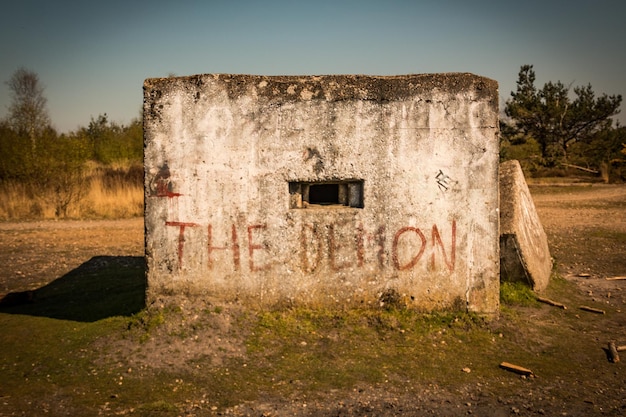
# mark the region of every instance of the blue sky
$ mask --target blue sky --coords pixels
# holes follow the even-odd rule
[[[63,133],[88,125],[91,118],[106,113],[113,122],[125,123],[140,116],[143,80],[147,78],[205,73],[241,73],[266,75],[321,74],[355,74],[386,75],[443,72],[473,72],[499,81],[501,106],[515,88],[519,67],[524,64],[534,64],[538,85],[557,80],[574,86],[591,84],[597,94],[626,94],[626,2],[599,0],[452,1],[346,0],[270,1],[161,1],[157,0],[57,1],[20,0],[4,6],[0,19],[0,117],[5,117],[10,100],[6,82],[18,68],[24,67],[37,73],[44,87],[53,126]],[[620,114],[619,120],[626,125],[626,114]]]

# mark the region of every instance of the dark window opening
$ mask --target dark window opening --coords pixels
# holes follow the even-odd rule
[[[309,204],[331,205],[340,203],[339,198],[339,184],[309,184],[309,198],[308,200]]]
[[[363,195],[363,180],[349,180],[347,181],[307,182],[289,182],[290,204],[290,208],[341,207],[364,208]]]

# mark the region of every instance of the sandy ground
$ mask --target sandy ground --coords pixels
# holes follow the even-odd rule
[[[71,271],[95,256],[144,256],[143,218],[133,218],[135,219],[91,221],[47,221],[12,223],[0,223],[0,294],[17,291],[34,290],[41,287]]]
[[[626,296],[626,291],[621,291],[626,281],[607,281],[606,278],[626,276],[626,185],[595,185],[581,188],[565,187],[554,192],[546,192],[545,187],[532,187],[531,191],[540,218],[547,235],[551,252],[559,273],[566,278],[579,284],[585,292],[593,291],[594,287],[603,290],[605,294],[615,289],[612,294]]]

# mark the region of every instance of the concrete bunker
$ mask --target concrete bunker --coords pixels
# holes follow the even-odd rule
[[[499,307],[498,152],[498,93],[495,81],[468,73],[390,76],[265,76],[212,74],[144,81],[145,213],[148,299],[171,293],[195,294],[265,305],[287,300],[313,305],[359,305],[376,302],[382,295],[395,290],[411,308],[423,310],[456,309],[495,314]]]

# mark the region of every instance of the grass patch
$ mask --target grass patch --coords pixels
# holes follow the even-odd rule
[[[181,313],[170,310],[145,310],[131,317],[116,316],[91,322],[53,319],[49,317],[0,313],[0,325],[5,330],[0,340],[3,346],[0,359],[4,382],[3,395],[15,410],[25,409],[42,411],[45,402],[50,402],[57,396],[67,397],[64,407],[47,413],[51,415],[75,414],[92,415],[98,411],[114,414],[177,416],[194,405],[206,409],[221,409],[262,397],[278,400],[305,392],[312,398],[336,390],[351,392],[355,387],[384,384],[394,387],[427,383],[441,383],[453,387],[464,382],[467,375],[460,370],[470,365],[478,375],[493,374],[497,369],[485,358],[472,358],[475,347],[479,346],[487,352],[496,353],[498,348],[489,326],[480,317],[469,314],[453,313],[421,314],[407,309],[333,311],[294,308],[285,310],[244,314],[238,318],[237,329],[247,329],[245,355],[228,357],[218,365],[212,364],[209,358],[198,357],[177,368],[138,366],[128,354],[114,355],[119,348],[114,340],[125,340],[132,347],[132,355],[150,355],[142,340],[134,344],[137,327],[144,333],[156,334],[169,322],[181,318]],[[191,335],[169,335],[167,346],[176,340],[182,350],[194,339]],[[214,312],[200,317],[215,317]],[[29,404],[34,398],[42,403]],[[211,332],[211,326],[207,325],[204,331]],[[218,350],[220,346],[206,346]]]
[[[146,309],[133,316],[127,326],[129,330],[137,329],[140,333],[139,340],[142,343],[146,342],[152,335],[155,329],[164,324],[166,319],[166,312],[159,309]]]
[[[537,306],[538,304],[536,296],[529,286],[520,282],[502,282],[500,285],[500,299],[501,303],[508,305],[531,306]]]
[[[462,380],[461,369],[466,366],[472,343],[489,343],[492,338],[491,332],[480,317],[469,314],[449,313],[422,314],[406,309],[330,311],[292,309],[284,311],[262,313],[248,343],[248,351],[265,374],[272,375],[273,389],[284,395],[289,395],[295,390],[326,391],[332,389],[348,389],[359,384],[385,384],[391,380],[402,381],[424,382],[453,384]],[[442,366],[447,369],[457,368],[458,373],[442,372]]]
[[[179,407],[166,401],[162,400],[158,400],[147,404],[143,404],[138,407],[136,411],[140,414],[153,415],[153,413],[164,413],[168,414],[172,413],[176,413],[179,411]]]
[[[121,318],[103,320],[96,323],[85,323],[32,316],[0,314],[0,326],[3,330],[2,343],[3,348],[0,352],[0,371],[3,376],[2,396],[15,402],[14,408],[25,410],[39,410],[36,414],[46,409],[46,404],[52,405],[51,401],[56,397],[65,398],[72,396],[72,410],[87,412],[82,415],[92,415],[94,402],[104,401],[114,384],[110,371],[98,368],[93,361],[93,352],[89,347],[94,340],[120,330]],[[52,415],[60,415],[58,408]]]

